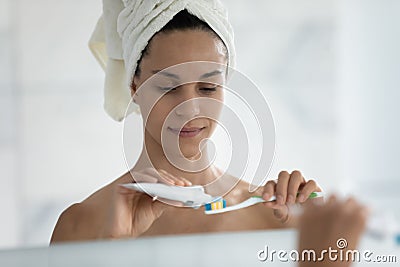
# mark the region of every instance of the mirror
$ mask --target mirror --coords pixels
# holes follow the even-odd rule
[[[367,3],[326,0],[291,1],[252,1],[251,6],[238,0],[224,0],[234,30],[239,69],[258,85],[268,100],[276,125],[276,155],[268,179],[276,179],[280,170],[301,170],[306,178],[317,180],[325,191],[343,194],[354,194],[362,200],[388,212],[398,224],[400,216],[398,189],[400,184],[397,169],[400,129],[398,122],[399,77],[399,38],[398,27],[400,20],[394,10],[399,10],[399,3]],[[88,0],[77,3],[65,0],[55,1],[0,0],[0,90],[1,96],[0,159],[2,172],[0,182],[0,206],[2,211],[0,249],[47,246],[60,213],[74,203],[80,202],[98,189],[114,180],[127,171],[122,142],[123,124],[112,121],[103,110],[104,73],[90,53],[87,44],[95,24],[102,11],[100,1]],[[130,144],[134,151],[133,158],[138,157],[142,147],[140,139],[132,138]],[[141,124],[141,116],[132,116],[133,123]]]

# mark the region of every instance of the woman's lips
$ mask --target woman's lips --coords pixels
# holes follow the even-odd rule
[[[181,137],[193,137],[198,135],[205,127],[185,127],[180,130],[178,129],[180,128],[172,128],[168,127],[169,130],[173,132],[173,133],[178,135]]]

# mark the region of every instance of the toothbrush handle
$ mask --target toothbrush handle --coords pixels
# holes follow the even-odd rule
[[[267,201],[262,198],[262,196],[253,196],[242,202],[235,205],[219,209],[211,210],[205,210],[205,214],[217,214],[240,209],[244,208],[260,203],[274,201],[276,200],[276,196],[273,196]],[[324,196],[323,192],[314,192],[310,194],[309,198],[315,198]]]

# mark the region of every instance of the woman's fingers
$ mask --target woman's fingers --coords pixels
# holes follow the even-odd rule
[[[268,201],[272,196],[275,196],[276,188],[277,184],[276,181],[270,180],[272,181],[268,181],[266,185],[264,186],[264,190],[262,195],[263,199],[267,201],[267,202],[263,203],[264,205],[265,206],[269,208],[276,209],[282,208],[282,205],[279,204],[275,201]]]
[[[314,180],[310,180],[308,181],[307,181],[303,188],[300,191],[298,195],[297,200],[299,203],[303,203],[308,199],[309,195],[313,192],[317,192],[321,191],[317,184]]]
[[[191,186],[192,184],[190,181],[182,177],[178,177],[174,176],[166,171],[162,169],[157,170],[153,168],[147,168],[140,172],[149,175],[155,178],[157,180],[154,182],[159,182],[164,183],[169,185],[186,186]]]
[[[166,175],[162,172],[153,168],[148,168],[143,171],[143,172],[148,174],[156,178],[158,180],[155,182],[158,182],[170,185],[176,185],[176,183],[175,179],[172,178],[167,175]]]
[[[179,177],[185,182],[185,186],[192,186],[192,182],[187,179],[183,177]]]
[[[151,175],[145,174],[147,173],[137,172],[133,172],[132,174],[134,182],[138,183],[142,182],[149,183],[157,183],[158,181],[159,180],[155,177]]]
[[[290,176],[290,177],[287,194],[287,199],[286,203],[289,204],[294,204],[296,201],[297,194],[299,190],[301,185],[306,183],[305,180],[300,171],[293,171]]]
[[[271,197],[275,195],[276,186],[276,182],[271,180],[269,181],[268,181],[264,187],[263,193],[262,196],[264,200],[268,201]]]
[[[284,223],[289,220],[289,206],[296,203],[304,203],[312,192],[318,192],[322,191],[321,189],[314,180],[306,181],[300,171],[295,170],[290,174],[286,171],[282,171],[279,173],[277,181],[272,180],[267,182],[264,188],[262,195],[263,199],[267,201],[263,205],[274,210],[274,216],[279,220]],[[276,201],[268,201],[274,194],[276,197]]]
[[[177,177],[172,175],[166,171],[161,169],[159,171],[161,175],[165,176],[174,181],[176,185],[185,186],[190,186],[193,184],[190,181],[182,177]]]
[[[321,190],[317,183],[313,180],[306,181],[300,171],[295,170],[290,174],[286,171],[281,171],[278,177],[277,182],[273,181],[268,181],[264,187],[263,196],[262,194],[263,199],[267,200],[274,195],[276,196],[276,204],[281,205],[298,203],[302,203],[306,201],[312,192],[320,192]],[[273,206],[271,203],[266,206]]]
[[[288,186],[290,175],[287,171],[281,171],[278,176],[278,181],[276,187],[276,200],[277,204],[282,205],[284,205],[286,202]]]
[[[155,183],[160,182],[165,184],[174,185],[175,185],[175,180],[167,176],[153,168],[149,168],[142,170],[140,173],[146,174],[151,176],[155,178],[156,179]]]
[[[171,177],[168,175],[162,172],[158,172],[157,176],[159,179],[158,183],[159,182],[171,185],[181,185],[172,177]]]

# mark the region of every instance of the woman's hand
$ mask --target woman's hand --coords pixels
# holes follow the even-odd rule
[[[289,219],[289,206],[296,203],[303,203],[307,200],[309,195],[313,192],[318,192],[322,191],[321,189],[314,180],[306,181],[302,175],[300,171],[294,171],[290,174],[286,171],[281,171],[278,176],[277,181],[272,180],[267,182],[264,188],[262,196],[264,200],[268,200],[270,198],[274,195],[276,196],[276,201],[268,202],[264,203],[265,206],[273,209],[276,218],[283,223],[286,223]]]
[[[326,250],[330,247],[335,250],[339,250],[343,249],[343,256],[347,250],[353,250],[357,248],[361,236],[365,228],[368,215],[368,208],[360,204],[352,198],[345,200],[338,200],[332,195],[325,204],[317,205],[311,202],[305,205],[303,213],[299,218],[299,253],[301,254],[303,250],[308,250],[313,249],[316,253],[317,257],[321,257],[321,251]],[[309,266],[315,267],[320,266],[345,267],[350,266],[352,261],[340,260],[333,261],[329,259],[328,254],[325,254],[323,260],[314,262],[310,261],[300,261],[300,266]]]
[[[114,191],[108,207],[108,215],[102,231],[100,238],[132,238],[137,237],[149,229],[153,222],[160,217],[165,210],[174,206],[182,205],[182,203],[160,199],[154,200],[147,194],[122,187],[121,184],[138,182],[155,183],[162,183],[171,185],[190,186],[192,183],[184,178],[173,176],[165,171],[149,168],[139,172],[132,172],[126,174],[118,180],[118,184],[114,184]]]

